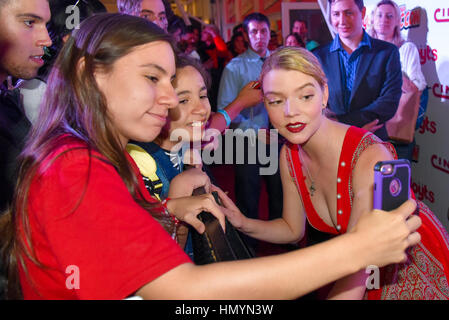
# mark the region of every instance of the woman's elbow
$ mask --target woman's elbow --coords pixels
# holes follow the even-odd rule
[[[296,230],[292,232],[291,240],[288,241],[289,244],[296,244],[300,242],[304,238],[305,234],[305,228],[301,228],[301,229]]]

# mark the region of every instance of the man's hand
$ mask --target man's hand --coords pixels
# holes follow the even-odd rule
[[[364,129],[368,131],[373,132],[373,133],[384,126],[384,124],[378,124],[380,120],[376,119],[375,120],[366,124],[361,128]]]
[[[261,90],[257,88],[257,82],[255,81],[251,81],[242,88],[239,93],[234,102],[238,102],[242,107],[242,109],[252,107],[262,102],[262,95]]]

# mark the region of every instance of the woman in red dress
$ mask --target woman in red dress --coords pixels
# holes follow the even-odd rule
[[[149,299],[277,299],[296,298],[318,287],[373,264],[385,265],[404,260],[404,249],[420,240],[415,231],[420,224],[420,218],[409,217],[415,207],[410,200],[398,210],[370,214],[359,222],[354,232],[313,247],[277,256],[196,266],[155,219],[184,220],[185,214],[211,211],[224,218],[219,207],[210,194],[172,199],[162,203],[150,196],[145,187],[137,166],[125,150],[128,140],[148,142],[156,138],[165,124],[168,111],[179,104],[172,83],[176,73],[174,47],[168,34],[152,23],[134,16],[117,14],[101,14],[86,19],[72,35],[60,53],[51,74],[41,113],[23,150],[14,204],[0,219],[0,257],[9,270],[8,295],[30,299],[122,299],[134,295]]]
[[[361,216],[373,208],[374,165],[379,161],[393,160],[396,156],[394,149],[391,145],[382,141],[370,132],[333,121],[325,115],[328,96],[326,78],[316,58],[306,50],[301,48],[287,47],[274,52],[265,62],[261,74],[262,86],[266,108],[272,124],[287,141],[280,153],[280,167],[284,196],[283,218],[269,221],[248,219],[236,211],[228,214],[228,218],[240,231],[261,240],[277,243],[293,243],[303,239],[306,229],[306,218],[313,229],[335,236],[341,235],[352,229]],[[423,240],[408,253],[408,261],[403,264],[390,266],[381,272],[381,287],[377,290],[367,290],[368,275],[364,270],[337,281],[328,293],[326,298],[339,299],[361,299],[365,297],[372,299],[449,299],[449,244],[448,235],[438,220],[423,203],[419,202],[419,213],[424,225],[419,229]]]

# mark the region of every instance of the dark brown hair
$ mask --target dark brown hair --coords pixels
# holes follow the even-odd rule
[[[49,76],[48,85],[37,122],[30,134],[21,157],[20,170],[13,204],[9,210],[1,219],[0,228],[2,236],[2,255],[7,264],[9,277],[8,294],[10,298],[20,297],[20,287],[17,275],[17,265],[24,267],[24,255],[38,265],[43,267],[36,258],[31,241],[29,219],[27,210],[28,196],[31,183],[43,160],[59,146],[61,136],[67,134],[83,141],[90,156],[93,150],[101,154],[103,160],[112,164],[137,202],[149,212],[170,230],[173,226],[168,223],[169,219],[163,221],[159,204],[155,205],[142,201],[143,197],[138,192],[138,180],[127,159],[107,113],[106,99],[98,87],[94,75],[94,71],[110,72],[117,60],[131,52],[134,48],[155,41],[166,41],[174,48],[171,36],[152,23],[144,19],[128,15],[106,13],[93,16],[82,22],[80,29],[75,31],[62,49]],[[18,235],[18,229],[23,230],[24,237]],[[86,173],[86,185],[90,173]],[[81,199],[74,202],[79,204]]]
[[[297,42],[299,47],[305,48],[305,44],[303,40],[299,34],[295,33],[291,33],[285,37],[284,45],[286,44],[287,40],[289,37],[293,37],[295,38]]]
[[[364,1],[362,0],[354,0],[354,2],[357,6],[359,9],[361,13],[364,7]],[[330,6],[334,3],[338,1],[339,0],[328,0],[329,6]]]
[[[118,12],[131,15],[138,16],[141,10],[141,8],[142,0],[117,0],[117,4]]]
[[[270,22],[267,16],[263,14],[258,12],[255,12],[250,14],[245,17],[243,23],[243,27],[244,31],[248,34],[249,30],[248,31],[249,25],[249,24],[251,21],[255,21],[261,23],[266,23],[267,27],[270,28]]]
[[[196,59],[184,54],[179,54],[177,58],[176,67],[176,69],[186,68],[184,67],[190,66],[194,68],[199,72],[203,79],[205,83],[207,89],[209,90],[211,86],[211,77],[209,73],[201,62],[197,59]]]

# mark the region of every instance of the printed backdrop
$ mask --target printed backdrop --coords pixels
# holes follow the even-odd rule
[[[417,198],[426,203],[440,219],[448,231],[449,229],[449,113],[449,43],[448,39],[449,25],[449,1],[445,0],[420,1],[416,0],[396,0],[401,10],[402,33],[404,38],[416,44],[419,50],[422,69],[427,81],[429,97],[428,106],[424,121],[416,133],[417,148],[415,155],[416,161],[412,166],[412,187]],[[367,8],[367,15],[374,9],[378,1],[364,0]]]

